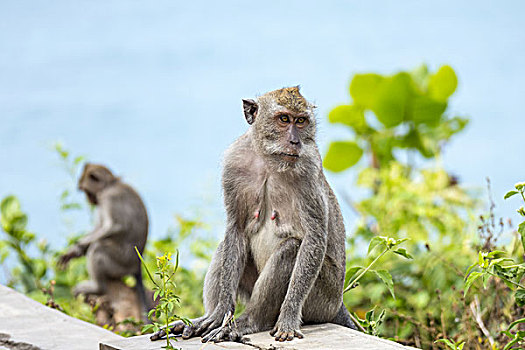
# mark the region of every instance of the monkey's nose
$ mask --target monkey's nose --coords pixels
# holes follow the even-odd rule
[[[293,145],[299,145],[300,141],[299,143],[299,140],[290,140],[290,143]]]

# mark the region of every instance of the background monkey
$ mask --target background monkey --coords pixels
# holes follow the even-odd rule
[[[269,92],[255,100],[243,100],[245,118],[251,126],[247,132],[233,143],[226,152],[222,180],[227,220],[224,240],[219,244],[205,278],[204,291],[205,315],[192,321],[194,325],[186,326],[180,322],[173,324],[172,331],[186,337],[202,335],[204,340],[239,340],[243,335],[271,329],[270,335],[281,341],[304,337],[299,329],[303,323],[330,322],[356,329],[342,300],[345,270],[345,230],[339,205],[322,171],[322,161],[315,140],[316,124],[313,105],[304,99],[297,86]],[[238,296],[247,304],[244,313],[237,319],[233,328],[224,328],[214,337],[214,332],[221,324],[225,315],[233,312]],[[152,336],[153,341],[164,335],[162,331]]]
[[[136,289],[143,308],[147,307],[145,292],[142,281],[141,264],[134,249],[135,245],[142,254],[148,236],[148,219],[146,209],[139,195],[129,186],[113,175],[109,169],[102,165],[87,163],[78,182],[78,188],[85,193],[89,202],[98,207],[98,220],[92,232],[82,238],[63,255],[59,259],[59,265],[66,266],[69,260],[87,254],[87,264],[90,280],[78,284],[74,289],[74,294],[95,295],[101,295],[105,293],[109,282],[113,280],[120,280],[127,275],[133,275],[136,280]]]

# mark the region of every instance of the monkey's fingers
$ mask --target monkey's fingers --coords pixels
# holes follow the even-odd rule
[[[195,332],[195,328],[191,325],[184,325],[182,333],[182,337],[183,339],[187,339],[193,336]]]
[[[155,333],[151,336],[150,335],[150,340],[153,341],[159,340],[165,336],[166,336],[166,333],[164,329],[162,329]]]
[[[170,333],[176,335],[184,334],[183,333],[183,332],[186,326],[182,321],[175,323],[170,329]]]
[[[233,340],[231,337],[231,330],[228,328],[221,327],[216,329],[215,329],[210,332],[205,336],[202,339],[202,343],[206,343],[211,341],[216,342],[224,341]]]
[[[276,338],[274,339],[281,342],[286,341],[290,341],[294,339],[294,337],[296,337],[300,339],[304,338],[304,337],[303,333],[298,330],[290,331],[277,331],[275,328],[269,333]]]
[[[213,330],[219,327],[220,325],[220,321],[216,320],[215,320],[211,317],[210,317],[206,319],[196,328],[195,333],[197,335],[204,336]]]
[[[181,335],[183,332],[185,324],[181,321],[177,321],[170,326],[170,334],[177,335]],[[154,341],[162,338],[166,336],[166,334],[165,329],[162,329],[150,336],[150,340]]]

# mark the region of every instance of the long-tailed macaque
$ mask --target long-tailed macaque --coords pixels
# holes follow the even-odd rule
[[[289,87],[267,93],[254,100],[243,100],[244,115],[251,128],[230,146],[225,155],[222,183],[227,217],[225,237],[217,249],[205,278],[204,293],[205,315],[192,321],[192,325],[184,325],[181,321],[172,326],[172,333],[182,333],[183,337],[202,336],[204,340],[240,340],[243,335],[266,330],[277,340],[284,341],[304,337],[300,330],[302,324],[329,322],[356,329],[343,302],[343,292],[345,269],[345,230],[338,202],[323,173],[322,162],[315,139],[316,129],[314,106],[301,95],[298,87]],[[246,303],[245,311],[230,328],[221,327],[225,316],[234,312],[238,297]],[[162,331],[152,336],[152,340],[158,339],[166,333]]]
[[[107,168],[102,165],[87,163],[84,168],[83,173],[78,183],[78,188],[86,194],[88,201],[98,209],[98,220],[92,232],[82,238],[63,255],[59,258],[59,265],[65,267],[71,259],[85,255],[87,256],[87,264],[90,280],[79,283],[74,289],[74,294],[93,295],[101,295],[105,293],[108,283],[113,280],[120,280],[127,275],[133,275],[136,280],[136,291],[144,309],[147,305],[142,279],[141,265],[134,247],[142,253],[147,240],[148,230],[148,216],[144,205],[140,197],[133,188],[124,183]]]

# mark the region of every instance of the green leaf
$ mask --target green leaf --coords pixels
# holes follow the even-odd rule
[[[441,342],[447,345],[450,349],[455,350],[456,350],[456,347],[455,346],[450,340],[446,339],[440,339],[434,342],[438,343],[436,342]]]
[[[508,326],[507,331],[509,331],[515,326],[518,324],[525,323],[525,318],[522,318],[514,321]]]
[[[373,270],[376,274],[383,282],[386,285],[394,299],[395,299],[394,288],[393,280],[391,274],[386,270]]]
[[[371,309],[373,310],[369,310],[365,315],[365,319],[369,324],[373,319],[375,309]]]
[[[410,118],[417,124],[423,124],[436,125],[440,120],[441,115],[443,114],[446,109],[447,105],[446,103],[437,101],[433,99],[426,96],[421,95],[413,98],[410,107]]]
[[[466,296],[469,289],[475,280],[482,276],[484,274],[480,272],[472,272],[467,278],[467,279],[464,286],[464,292],[465,296]]]
[[[428,87],[429,92],[431,96],[436,99],[441,101],[445,101],[453,94],[457,87],[458,80],[456,75],[453,69],[450,66],[446,65],[440,68],[435,74],[431,76]]]
[[[357,106],[351,105],[341,105],[331,110],[329,114],[328,118],[331,123],[340,123],[344,124],[353,128],[356,132],[361,133],[366,131],[367,124],[364,116],[364,112],[363,108]]]
[[[154,328],[154,325],[152,324],[148,324],[144,326],[143,325],[142,332],[143,333],[144,333]]]
[[[366,108],[371,109],[375,104],[376,97],[378,89],[381,84],[385,79],[383,77],[377,74],[356,74],[353,78],[350,85],[350,94],[352,98],[355,103]]]
[[[522,246],[525,251],[525,220],[524,222],[520,223],[518,227],[518,232],[520,235]]]
[[[356,267],[352,267],[347,270],[345,276],[345,282],[346,280],[345,287],[346,287],[351,283],[354,277],[356,277],[357,273],[364,269],[364,267],[358,266],[354,266]]]
[[[519,193],[518,191],[512,190],[508,192],[507,192],[504,197],[505,200]]]
[[[491,258],[495,258],[499,256],[503,256],[507,254],[505,251],[497,250],[496,250],[489,252],[487,255],[487,257]]]
[[[325,155],[323,164],[325,168],[331,171],[336,172],[340,172],[349,168],[356,164],[359,160],[363,154],[363,150],[354,142],[346,141],[337,141],[331,143],[328,150],[327,154]]]
[[[385,245],[386,247],[386,241],[384,237],[376,236],[372,238],[369,245],[367,255],[369,255],[376,246],[381,245]]]
[[[399,249],[392,251],[395,253],[404,257],[408,259],[413,259],[413,256],[408,253],[405,248],[399,248]]]
[[[377,97],[375,103],[371,109],[375,113],[378,120],[385,126],[389,128],[399,125],[404,120],[407,109],[407,104],[411,89],[411,77],[406,73],[399,73],[386,79],[380,84],[377,94]]]
[[[515,293],[515,297],[516,303],[520,307],[525,305],[525,289],[517,289]]]

